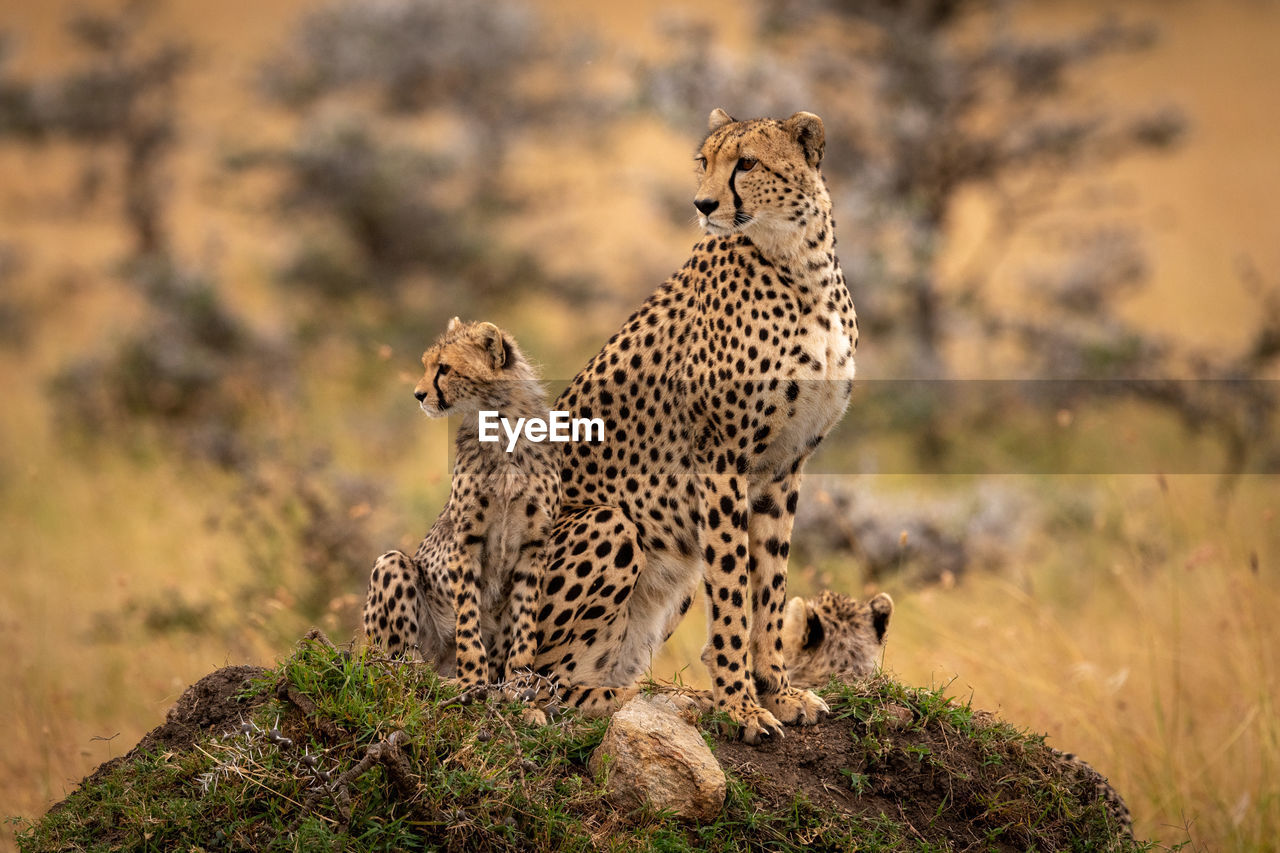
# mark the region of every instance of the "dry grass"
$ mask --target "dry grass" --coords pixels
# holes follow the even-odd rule
[[[1110,479],[1091,527],[1071,535],[1046,535],[1035,558],[1006,574],[968,577],[954,589],[894,590],[898,603],[886,663],[908,683],[927,684],[953,679],[951,693],[972,696],[976,706],[998,709],[1010,722],[1050,734],[1050,744],[1081,755],[1106,774],[1128,800],[1140,835],[1172,843],[1191,839],[1195,850],[1267,850],[1280,834],[1280,717],[1280,676],[1276,668],[1280,628],[1273,615],[1280,606],[1280,539],[1274,478],[1246,481],[1225,515],[1217,504],[1209,478],[1128,478]]]
[[[969,576],[952,589],[891,589],[898,603],[885,666],[911,685],[951,682],[950,691],[1029,729],[1049,733],[1051,745],[1082,755],[1111,778],[1131,806],[1139,835],[1211,850],[1263,850],[1280,831],[1280,724],[1278,720],[1280,627],[1271,616],[1280,608],[1280,529],[1276,521],[1274,481],[1247,480],[1224,516],[1204,478],[1115,478],[1098,486],[1097,509],[1079,530],[1046,535],[1031,559],[1007,573]],[[9,734],[0,769],[0,797],[5,813],[35,815],[96,764],[123,751],[160,719],[185,684],[222,663],[269,662],[276,652],[271,640],[296,626],[281,602],[268,603],[238,622],[225,595],[240,580],[235,538],[201,523],[217,479],[194,482],[175,469],[111,457],[94,459],[92,472],[71,457],[29,456],[27,487],[4,489],[0,510],[26,520],[0,540],[0,561],[27,570],[6,575],[0,625],[7,654],[0,659],[0,678],[14,699],[0,706],[0,726]],[[211,631],[154,633],[127,619],[106,636],[97,615],[114,613],[151,588],[216,605]],[[697,658],[704,626],[694,613],[653,669],[667,676]],[[823,566],[835,587],[859,587],[850,566]],[[703,677],[696,663],[683,674],[694,683]]]

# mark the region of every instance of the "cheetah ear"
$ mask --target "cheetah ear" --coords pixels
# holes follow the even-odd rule
[[[480,324],[480,330],[485,349],[491,360],[494,369],[501,369],[507,364],[508,348],[505,343],[501,330],[492,323],[485,322]]]
[[[871,599],[869,604],[872,615],[872,624],[878,642],[883,644],[885,636],[894,607],[892,599],[887,593],[880,593]]]
[[[825,637],[825,626],[812,603],[798,596],[790,599],[784,611],[783,624],[783,635],[784,646],[796,650],[811,651],[820,645]]]
[[[811,167],[818,168],[822,160],[825,150],[825,129],[822,119],[815,114],[801,111],[796,113],[784,122],[784,126],[792,136],[800,145],[805,154],[806,160]]]
[[[449,322],[446,329],[446,332],[452,332],[459,328],[462,324],[462,322],[458,316],[454,316]]]
[[[811,650],[819,646],[825,638],[825,625],[816,610],[810,605],[806,605],[806,622],[802,649]]]
[[[713,132],[726,125],[736,120],[724,110],[720,108],[716,108],[710,114],[708,122],[708,131]]]

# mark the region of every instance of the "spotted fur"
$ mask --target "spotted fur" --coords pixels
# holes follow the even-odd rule
[[[589,590],[610,588],[622,596],[611,556],[596,557],[579,524],[557,525],[547,582],[569,564],[581,582],[541,603],[539,665],[573,687],[574,702],[589,707],[614,703],[633,685],[689,606],[699,585],[708,599],[708,639],[702,658],[710,671],[716,706],[739,724],[748,743],[782,731],[781,723],[812,724],[828,709],[819,697],[788,682],[781,637],[790,538],[804,463],[848,406],[858,325],[836,256],[830,200],[819,168],[824,148],[823,122],[813,114],[738,122],[716,109],[697,157],[699,176],[694,202],[708,236],[694,246],[690,259],[633,314],[560,396],[555,407],[607,423],[603,442],[563,446],[561,462],[565,504],[574,513],[605,505],[634,532],[634,539],[612,541],[613,554],[622,545],[636,577],[624,601],[607,600]],[[604,606],[610,643],[604,644],[597,625],[593,645],[552,638],[577,624],[565,611],[593,613]]]
[[[813,599],[792,598],[784,611],[782,633],[783,653],[792,685],[813,688],[823,686],[833,677],[849,680],[861,679],[871,674],[882,656],[889,623],[894,607],[892,599],[887,593],[880,593],[866,601],[859,601],[840,593],[825,590]]]
[[[534,371],[511,337],[490,323],[463,323],[455,317],[442,337],[422,357],[425,372],[414,393],[424,412],[431,417],[458,415],[463,419],[456,436],[456,455],[449,501],[412,558],[398,550],[382,555],[373,568],[364,615],[365,634],[392,653],[411,652],[436,663],[444,674],[456,674],[463,688],[477,687],[533,666],[536,652],[535,623],[537,592],[544,574],[548,536],[561,504],[561,486],[557,464],[548,444],[519,440],[511,453],[504,442],[478,441],[478,411],[495,409],[503,417],[548,417],[545,394]]]

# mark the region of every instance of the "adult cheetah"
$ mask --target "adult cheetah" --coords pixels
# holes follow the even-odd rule
[[[571,702],[581,705],[617,701],[616,688],[632,686],[689,606],[700,581],[708,599],[709,636],[702,658],[711,673],[715,705],[737,723],[748,743],[782,732],[781,724],[812,724],[828,709],[819,696],[791,685],[783,658],[782,621],[791,533],[804,463],[845,411],[853,383],[858,321],[836,257],[831,205],[821,168],[825,138],[822,119],[804,111],[787,118],[738,121],[717,108],[696,159],[700,173],[694,203],[707,236],[695,245],[690,259],[639,308],[572,382],[553,406],[576,417],[602,418],[606,427],[603,441],[562,445],[560,460],[565,511],[552,533],[551,557],[540,603],[537,668],[570,685]],[[620,528],[605,536],[585,513]],[[635,580],[625,592],[617,582],[619,566]]]

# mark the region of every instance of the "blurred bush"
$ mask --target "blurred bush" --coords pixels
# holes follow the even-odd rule
[[[217,521],[236,531],[248,549],[253,581],[241,589],[237,598],[245,612],[265,614],[264,605],[287,589],[291,607],[302,622],[313,624],[325,621],[329,626],[346,632],[356,625],[363,599],[352,594],[354,579],[362,580],[391,532],[379,525],[374,509],[383,498],[383,490],[370,478],[340,469],[326,451],[314,450],[302,459],[293,459],[291,453],[263,459],[242,477],[236,502],[223,510]]]
[[[20,350],[27,343],[32,323],[31,308],[23,298],[15,292],[14,283],[18,273],[22,267],[22,258],[16,248],[8,243],[0,242],[0,347]]]
[[[100,195],[108,179],[123,202],[121,215],[133,238],[135,254],[144,255],[164,251],[170,241],[165,217],[167,160],[177,142],[177,86],[189,66],[190,50],[185,43],[156,37],[147,30],[152,4],[143,0],[131,0],[117,12],[81,11],[70,18],[67,28],[83,58],[78,68],[34,81],[19,80],[6,73],[7,41],[0,42],[0,138],[15,137],[34,145],[61,138],[114,160],[110,175],[103,175],[99,157],[87,156],[79,184],[83,203],[90,203]]]
[[[592,49],[585,39],[566,46],[549,38],[531,8],[512,1],[461,5],[441,0],[378,0],[372,3],[333,2],[304,15],[285,45],[263,64],[258,87],[268,101],[297,117],[296,139],[287,146],[247,147],[228,161],[233,170],[268,170],[281,178],[276,210],[303,224],[292,258],[281,272],[282,281],[330,300],[361,299],[383,309],[377,320],[393,326],[403,317],[405,286],[411,281],[421,308],[424,287],[456,304],[440,308],[439,321],[466,308],[481,312],[486,304],[506,303],[516,288],[534,288],[557,295],[585,298],[591,294],[580,280],[552,278],[542,270],[540,259],[504,244],[501,217],[519,206],[502,181],[507,152],[519,140],[544,129],[576,126],[589,114],[590,97],[565,84],[571,68]],[[424,138],[423,129],[444,127],[442,138]],[[540,75],[558,80],[555,86],[536,85]],[[420,340],[421,321],[411,333]]]
[[[453,160],[407,145],[388,142],[386,131],[376,130],[376,119],[367,115],[345,115],[338,118],[317,118],[304,125],[294,148],[243,153],[231,159],[232,168],[269,168],[277,171],[285,178],[276,203],[282,217],[318,216],[327,226],[301,247],[282,275],[289,284],[304,284],[326,298],[372,293],[380,299],[393,299],[400,278],[415,267],[454,272],[476,257],[475,234],[463,225],[463,203],[451,201],[438,189],[456,166]]]
[[[127,443],[144,424],[175,442],[178,449],[226,467],[244,467],[255,452],[244,429],[252,412],[266,408],[271,397],[282,392],[289,384],[292,366],[288,351],[265,342],[228,309],[219,293],[216,278],[202,271],[184,269],[166,255],[154,255],[128,263],[124,278],[143,296],[147,310],[137,327],[103,351],[73,360],[51,380],[50,391],[64,427],[98,439],[110,438]]]

